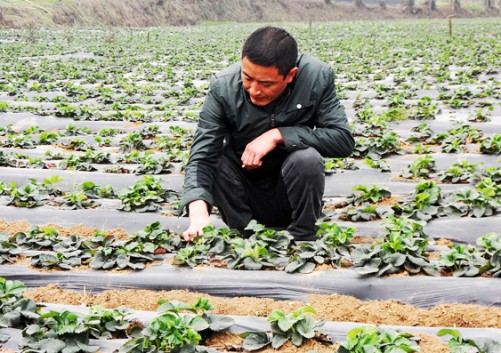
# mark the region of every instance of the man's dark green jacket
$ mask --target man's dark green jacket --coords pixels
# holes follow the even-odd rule
[[[300,54],[297,64],[299,70],[294,79],[281,96],[268,107],[260,107],[252,104],[242,84],[240,63],[235,64],[217,74],[211,81],[209,91],[202,107],[185,175],[183,198],[181,204],[181,210],[192,201],[205,200],[211,207],[213,203],[211,192],[212,183],[222,154],[241,166],[240,158],[247,144],[260,135],[273,128],[278,128],[283,135],[284,145],[278,148],[289,152],[312,147],[325,157],[348,157],[354,149],[354,142],[344,110],[335,93],[334,75],[329,65],[310,57]],[[272,160],[263,160],[263,166],[257,169],[266,170],[266,163],[274,164]]]

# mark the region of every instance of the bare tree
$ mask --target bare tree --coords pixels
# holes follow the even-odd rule
[[[489,11],[495,9],[495,0],[484,0],[484,6],[486,11]]]
[[[451,6],[454,11],[455,14],[461,14],[462,12],[461,3],[460,5],[460,0],[451,0]]]
[[[354,5],[358,8],[360,8],[365,7],[365,3],[364,5],[363,0],[354,0]]]
[[[403,3],[404,8],[404,12],[412,14],[414,14],[416,10],[415,7],[415,0],[404,0]]]

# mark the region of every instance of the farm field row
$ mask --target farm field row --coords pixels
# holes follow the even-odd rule
[[[0,277],[22,281],[28,288],[24,295],[38,302],[61,304],[60,310],[75,310],[79,300],[116,309],[128,297],[131,309],[150,310],[150,323],[159,298],[195,303],[194,292],[215,303],[214,314],[252,317],[238,324],[248,329],[230,329],[234,333],[265,330],[275,309],[290,314],[312,330],[284,345],[279,351],[335,351],[359,324],[384,325],[378,330],[397,329],[421,333],[421,352],[457,352],[446,345],[457,332],[437,337],[441,327],[465,327],[454,340],[473,339],[487,352],[499,352],[499,346],[488,340],[499,339],[501,286],[501,79],[499,19],[455,20],[453,36],[448,35],[446,21],[410,21],[321,23],[311,28],[303,24],[283,24],[298,40],[300,51],[330,63],[336,75],[337,93],[345,107],[357,142],[352,158],[326,160],[326,190],[318,241],[298,244],[285,233],[254,225],[254,236],[247,240],[226,229],[216,213],[205,237],[187,245],[178,235],[187,225],[187,218],[177,216],[185,166],[200,107],[211,75],[238,60],[243,39],[258,25],[206,25],[182,28],[40,30],[35,37],[32,31],[0,31],[0,233]],[[211,345],[203,333],[199,341],[193,332],[192,341],[184,341],[186,352],[194,351],[194,342],[203,343],[221,352],[265,344],[265,335],[252,335],[244,345],[242,338],[219,334],[219,343]],[[22,325],[5,323],[6,308],[0,307],[0,340],[11,350],[27,352],[40,346],[20,346]],[[338,344],[324,347],[312,338],[314,320],[328,320],[322,331]],[[104,351],[118,349],[126,340],[108,343],[98,340]],[[45,330],[29,330],[32,337],[49,328],[43,319],[27,316]],[[327,315],[350,308],[353,315]],[[189,307],[189,311],[201,316],[206,309]],[[300,311],[305,302],[318,313]],[[357,335],[379,337],[369,329]],[[345,345],[338,352],[359,352]],[[94,299],[101,291],[110,301]],[[303,339],[313,346],[295,347]],[[264,308],[256,312],[246,312],[245,307]],[[91,351],[86,340],[80,351]],[[171,307],[164,315],[178,316]],[[229,305],[230,297],[244,297]],[[140,337],[150,339],[146,328]],[[190,290],[179,296],[175,289]],[[182,347],[171,342],[173,351]],[[56,344],[53,352],[64,350]],[[426,311],[435,311],[429,320]]]

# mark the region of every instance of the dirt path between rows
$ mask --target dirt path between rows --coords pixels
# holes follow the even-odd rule
[[[333,295],[312,295],[308,304],[317,309],[316,320],[347,321],[374,324],[429,326],[442,326],[485,327],[486,324],[499,327],[501,323],[501,309],[467,305],[451,305],[435,307],[429,310],[424,310],[395,301],[377,301],[363,302],[352,297]],[[178,300],[188,303],[194,303],[198,297],[208,298],[213,308],[212,313],[226,315],[239,315],[266,316],[274,310],[281,310],[285,312],[291,312],[305,305],[303,302],[287,301],[276,301],[271,299],[247,297],[223,298],[185,291],[116,290],[109,290],[94,295],[84,292],[76,292],[62,289],[53,285],[26,291],[25,296],[39,302],[86,306],[100,305],[109,308],[115,308],[122,305],[134,309],[152,311],[156,310],[160,299]],[[271,348],[260,350],[259,353],[270,353],[274,352],[287,353],[308,352],[312,350],[318,353],[335,352],[339,344],[327,346],[311,339],[298,348],[289,343],[277,351]],[[243,341],[237,334],[217,334],[205,344],[221,351],[240,351]],[[420,338],[421,353],[449,353],[448,347],[436,337],[422,333],[416,328],[414,335]]]
[[[362,301],[353,297],[338,295],[310,295],[308,304],[317,310],[316,320],[341,321],[390,325],[440,327],[447,326],[485,328],[483,327],[501,328],[501,308],[476,305],[454,304],[441,305],[427,309],[423,309],[393,300],[385,301]],[[138,310],[155,311],[159,299],[177,300],[192,304],[199,297],[207,298],[214,308],[213,313],[227,315],[258,316],[265,317],[275,310],[281,310],[285,312],[291,312],[306,305],[302,302],[292,301],[278,301],[266,298],[245,297],[227,298],[218,297],[186,291],[116,290],[107,290],[97,294],[91,294],[84,292],[76,292],[62,289],[55,285],[29,290],[24,295],[38,302],[42,302],[86,306],[100,305],[109,308],[124,306]]]

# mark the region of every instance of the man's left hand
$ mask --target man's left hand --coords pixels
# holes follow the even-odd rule
[[[249,170],[259,168],[262,164],[262,158],[274,149],[278,144],[283,143],[283,137],[280,131],[276,128],[275,128],[264,133],[248,143],[243,153],[241,158],[242,162],[242,167]]]

